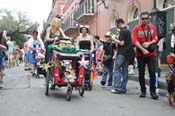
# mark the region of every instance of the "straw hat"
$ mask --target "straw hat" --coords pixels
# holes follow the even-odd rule
[[[111,37],[111,32],[106,32],[105,37]]]

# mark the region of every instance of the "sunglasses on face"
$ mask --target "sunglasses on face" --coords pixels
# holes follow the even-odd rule
[[[140,18],[143,20],[148,20],[150,18]]]

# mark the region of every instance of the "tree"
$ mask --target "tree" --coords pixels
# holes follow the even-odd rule
[[[0,9],[0,30],[7,30],[8,36],[11,36],[12,40],[17,42],[16,43],[21,47],[19,48],[21,48],[23,44],[25,38],[25,34],[31,34],[32,30],[38,28],[39,26],[40,25],[36,22],[33,22],[29,20],[26,14],[26,13],[19,11],[13,11],[5,9]]]

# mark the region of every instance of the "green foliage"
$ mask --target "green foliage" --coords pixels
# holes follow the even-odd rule
[[[5,30],[7,31],[7,35],[11,37],[12,39],[12,41],[16,41],[16,43],[20,46],[18,47],[22,48],[25,38],[25,34],[31,34],[31,33],[33,29],[37,29],[39,26],[40,25],[36,22],[33,22],[27,18],[27,17],[26,13],[19,11],[13,11],[5,9],[0,9],[0,29],[1,31]]]

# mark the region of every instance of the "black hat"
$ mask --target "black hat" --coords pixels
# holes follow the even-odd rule
[[[172,32],[175,33],[175,27],[173,27]]]

